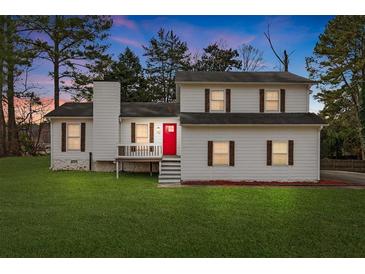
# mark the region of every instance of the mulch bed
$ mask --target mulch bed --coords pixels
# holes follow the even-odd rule
[[[282,186],[289,187],[361,187],[365,188],[365,185],[362,185],[337,181],[325,180],[321,180],[318,182],[277,182],[273,181],[269,182],[245,181],[233,181],[215,180],[210,181],[187,181],[181,182],[182,185],[193,186],[251,186],[255,187],[259,186],[282,187]]]

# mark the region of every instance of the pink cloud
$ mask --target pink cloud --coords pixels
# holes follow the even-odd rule
[[[127,45],[140,48],[142,44],[142,43],[136,40],[131,39],[123,37],[114,36],[110,38],[115,41],[124,45]]]
[[[113,24],[116,26],[126,27],[126,28],[134,30],[137,29],[137,26],[134,21],[131,20],[124,16],[113,16]]]

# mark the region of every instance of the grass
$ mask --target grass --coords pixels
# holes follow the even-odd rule
[[[265,188],[214,187],[157,188],[157,178],[146,175],[123,175],[116,181],[114,174],[81,172],[52,172],[48,170],[49,157],[0,159],[0,257],[365,257],[365,191],[352,189]]]

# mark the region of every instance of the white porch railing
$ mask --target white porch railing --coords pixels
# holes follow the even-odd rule
[[[161,158],[162,156],[162,147],[157,145],[119,145],[118,148],[118,156],[122,158]]]

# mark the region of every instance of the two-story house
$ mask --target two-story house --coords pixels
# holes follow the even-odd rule
[[[76,169],[102,171],[119,171],[140,172],[159,172],[159,183],[193,182],[222,180],[229,181],[286,181],[291,182],[318,181],[320,172],[320,131],[325,122],[318,116],[309,112],[310,87],[314,83],[310,80],[288,72],[178,72],[176,76],[177,103],[135,103],[121,102],[120,93],[120,86],[118,82],[94,81],[94,99],[92,103],[67,103],[46,115],[51,120],[51,170]]]

